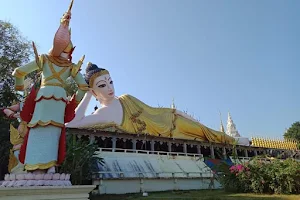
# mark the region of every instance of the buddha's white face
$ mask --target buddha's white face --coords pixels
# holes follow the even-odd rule
[[[109,101],[115,98],[115,94],[113,82],[109,74],[105,74],[98,77],[94,80],[92,91],[94,96],[101,102],[102,101]]]

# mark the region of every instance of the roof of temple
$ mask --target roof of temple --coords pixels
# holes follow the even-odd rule
[[[252,138],[252,146],[257,147],[269,148],[278,149],[284,149],[297,150],[298,148],[298,143],[296,141],[288,140],[277,140],[261,138]]]

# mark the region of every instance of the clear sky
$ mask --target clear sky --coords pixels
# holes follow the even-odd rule
[[[75,63],[84,53],[86,57],[85,64],[89,61],[97,64],[109,70],[114,80],[117,95],[128,93],[153,106],[170,106],[173,97],[177,107],[182,110],[186,110],[197,117],[204,124],[215,129],[219,129],[220,123],[219,110],[226,126],[227,114],[229,110],[239,131],[244,136],[260,136],[276,138],[281,137],[287,127],[299,119],[300,109],[299,77],[300,73],[300,13],[300,0],[254,0],[250,1],[230,0],[223,1],[215,0],[75,0],[73,8],[71,25],[72,31],[72,40],[76,47],[73,58]],[[69,6],[69,0],[0,0],[0,19],[9,21],[18,27],[27,38],[36,42],[39,53],[46,53],[52,45],[53,37],[59,25],[60,18]],[[93,101],[89,109],[91,113],[97,101]]]

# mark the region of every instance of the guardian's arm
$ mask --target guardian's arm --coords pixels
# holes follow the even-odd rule
[[[23,91],[24,89],[24,79],[26,75],[30,73],[39,69],[39,67],[36,61],[33,61],[23,66],[19,67],[14,70],[12,74],[15,78],[15,89],[18,91]]]

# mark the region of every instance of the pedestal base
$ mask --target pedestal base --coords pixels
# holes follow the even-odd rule
[[[53,174],[50,173],[46,174],[39,174],[28,173],[24,174],[6,174],[5,176],[5,180],[1,182],[0,187],[21,187],[42,186],[70,186],[72,185],[70,179],[70,174],[61,174],[57,173]]]
[[[19,199],[26,200],[77,200],[88,200],[89,196],[89,193],[97,186],[91,185],[80,185],[76,186],[67,186],[63,187],[49,186],[40,186],[30,187],[8,188],[0,188],[0,200],[15,200]]]

